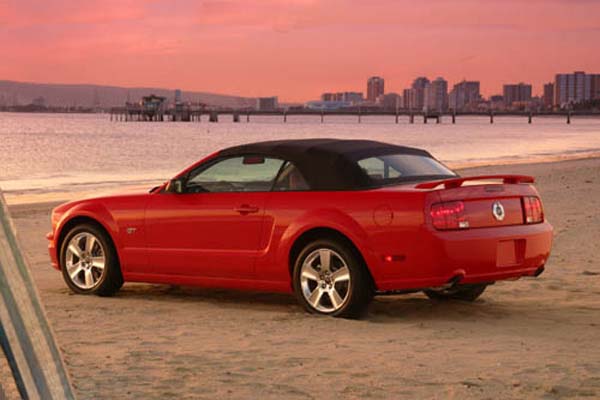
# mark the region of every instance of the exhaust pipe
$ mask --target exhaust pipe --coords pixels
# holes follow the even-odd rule
[[[442,292],[442,291],[446,291],[451,289],[458,285],[461,280],[463,279],[464,275],[462,274],[458,274],[454,276],[447,282],[447,283],[441,286],[433,287],[429,288],[430,290]]]

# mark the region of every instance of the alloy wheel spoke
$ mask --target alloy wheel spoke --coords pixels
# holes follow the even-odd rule
[[[302,277],[312,281],[317,281],[317,283],[320,279],[320,276],[318,272],[312,266],[308,265],[304,265],[304,267],[302,270]]]
[[[89,235],[87,236],[86,237],[86,249],[85,249],[87,253],[91,254],[94,247],[95,242],[96,244],[96,239],[93,235]]]
[[[81,259],[82,255],[82,251],[77,244],[76,244],[72,242],[72,243],[69,244],[68,249],[71,253],[80,259]]]
[[[333,272],[331,276],[334,283],[336,283],[344,281],[349,281],[350,279],[350,273],[348,267],[344,266],[334,272]]]
[[[94,284],[94,280],[91,269],[87,269],[84,274],[85,276],[85,285],[89,287],[93,286]]]
[[[323,294],[323,290],[319,285],[311,294],[308,299],[308,301],[312,306],[316,308],[319,306],[321,298]]]
[[[68,269],[69,275],[73,281],[76,277],[77,277],[82,270],[80,263],[77,263]]]
[[[322,272],[329,271],[330,269],[331,255],[331,251],[327,249],[321,249],[320,251],[319,249],[319,254],[321,269]]]
[[[342,297],[340,296],[335,288],[332,289],[332,290],[328,292],[331,302],[335,310],[336,309],[337,309],[342,305],[343,301]]]
[[[92,263],[91,265],[96,268],[102,270],[103,270],[105,266],[105,260],[103,256],[98,256],[96,257],[92,257],[91,261]]]

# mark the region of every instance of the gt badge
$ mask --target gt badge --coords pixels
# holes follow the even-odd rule
[[[494,217],[497,221],[502,221],[505,217],[505,211],[503,205],[498,201],[497,201],[493,203],[492,208],[492,213]]]

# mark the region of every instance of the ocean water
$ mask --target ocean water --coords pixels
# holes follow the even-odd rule
[[[396,125],[394,117],[363,117],[359,125],[356,116],[326,117],[322,124],[319,116],[290,116],[285,124],[280,117],[252,117],[250,122],[233,123],[230,116],[221,116],[220,123],[196,122],[111,122],[107,114],[30,114],[0,113],[0,187],[10,198],[35,194],[81,192],[98,188],[128,185],[153,185],[168,179],[193,162],[220,148],[248,142],[277,139],[322,137],[370,139],[423,148],[452,167],[582,157],[600,154],[600,118],[573,117],[570,126],[560,117],[536,117],[530,125],[525,117],[496,117],[493,125],[487,117],[457,117],[457,123],[453,125],[448,117],[441,124],[425,123],[415,117],[415,124],[410,124],[405,116]]]

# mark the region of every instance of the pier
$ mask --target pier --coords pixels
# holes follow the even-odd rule
[[[492,125],[497,118],[508,117],[522,117],[525,122],[530,124],[540,117],[560,117],[569,125],[573,117],[595,117],[600,118],[600,112],[550,111],[542,111],[538,112],[528,111],[517,112],[493,111],[462,112],[458,111],[436,112],[420,112],[412,110],[394,110],[364,109],[320,110],[300,108],[282,109],[269,111],[249,109],[211,109],[202,104],[173,107],[169,109],[147,109],[140,105],[135,104],[124,107],[115,107],[110,110],[110,121],[135,121],[158,122],[172,121],[189,122],[205,122],[217,123],[229,117],[232,122],[239,123],[243,120],[249,123],[254,116],[275,116],[280,117],[282,123],[288,123],[290,116],[314,116],[320,118],[320,122],[324,123],[328,117],[339,116],[351,116],[355,118],[357,123],[361,123],[365,117],[376,116],[389,116],[397,125],[403,118],[411,124],[415,123],[415,116],[422,118],[424,125],[431,119],[438,125],[446,119],[455,125],[461,117],[472,116],[487,117]]]
[[[135,121],[158,122],[168,121],[177,122],[189,122],[200,121],[202,114],[209,113],[212,117],[212,112],[206,110],[206,105],[201,103],[187,104],[179,103],[169,108],[166,107],[166,98],[157,96],[151,95],[143,98],[140,103],[128,103],[123,107],[110,108],[110,117],[111,121]]]

